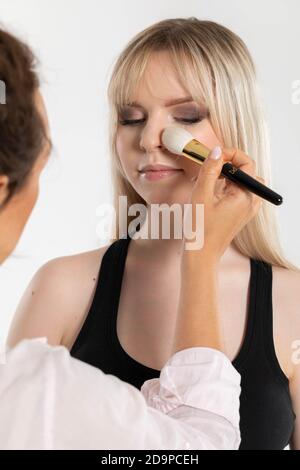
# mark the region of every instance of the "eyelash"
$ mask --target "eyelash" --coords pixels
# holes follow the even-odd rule
[[[141,124],[145,122],[145,119],[142,119],[138,120],[121,120],[119,121],[121,125],[125,126],[128,125],[136,125]],[[176,121],[184,123],[190,125],[197,123],[202,121],[203,118],[187,119],[186,119],[182,118],[184,119],[175,119]]]

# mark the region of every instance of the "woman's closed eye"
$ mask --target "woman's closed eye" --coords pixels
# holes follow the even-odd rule
[[[119,121],[120,124],[125,126],[126,125],[134,125],[141,124],[145,122],[146,118],[136,119],[124,119],[120,118]]]
[[[193,124],[201,122],[204,118],[204,116],[196,116],[194,117],[188,117],[174,118],[175,121],[187,124]]]
[[[205,109],[201,110],[201,108],[197,106],[189,104],[190,105],[180,105],[179,107],[175,108],[174,109],[172,115],[175,122],[179,122],[185,124],[193,124],[201,122],[203,120],[208,117],[208,111]]]
[[[182,104],[175,106],[171,109],[167,111],[166,118],[171,122],[180,123],[186,125],[190,125],[198,123],[208,117],[208,109],[192,103]],[[133,126],[137,125],[141,125],[145,123],[149,117],[148,113],[146,113],[143,109],[139,107],[134,107],[126,106],[121,108],[119,112],[119,123],[124,126],[129,125]]]
[[[204,116],[194,116],[188,117],[184,116],[186,117],[173,117],[174,122],[179,122],[185,124],[193,124],[201,122],[206,117]],[[135,119],[131,119],[119,118],[119,123],[124,126],[129,125],[137,125],[142,124],[146,122],[146,118]]]

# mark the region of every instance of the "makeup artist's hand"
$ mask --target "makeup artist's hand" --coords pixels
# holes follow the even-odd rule
[[[197,219],[194,215],[195,203],[204,204],[204,244],[201,250],[189,250],[193,257],[197,252],[202,255],[207,255],[212,259],[219,260],[222,255],[234,238],[249,221],[255,216],[262,204],[262,199],[248,190],[242,188],[225,178],[222,190],[218,190],[216,184],[219,179],[223,164],[227,162],[231,162],[236,167],[247,173],[264,184],[264,179],[256,176],[256,165],[254,161],[241,150],[216,147],[211,153],[202,166],[192,191],[190,202],[193,208],[193,221]],[[221,155],[218,159],[214,159],[217,155]]]

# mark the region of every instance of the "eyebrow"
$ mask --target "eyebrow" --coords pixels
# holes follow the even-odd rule
[[[191,102],[195,100],[190,96],[187,96],[182,98],[176,99],[172,99],[166,102],[165,106],[167,107],[188,102]]]
[[[165,106],[168,107],[173,106],[177,104],[181,104],[194,101],[194,100],[191,96],[187,96],[182,98],[176,99],[167,100],[165,103]],[[129,104],[128,105],[128,106],[133,107],[137,107],[142,108],[142,105],[137,102],[133,102]]]

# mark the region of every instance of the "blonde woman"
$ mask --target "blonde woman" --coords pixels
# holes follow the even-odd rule
[[[164,128],[171,124],[182,126],[210,148],[220,145],[224,154],[234,162],[237,157],[252,161],[256,172],[271,186],[266,130],[256,81],[254,64],[245,45],[237,35],[219,24],[192,18],[166,20],[154,25],[137,35],[122,52],[115,66],[109,88],[112,122],[112,165],[116,211],[119,205],[119,196],[127,196],[127,204],[144,203],[150,213],[151,204],[187,204],[196,177],[201,169],[196,163],[175,157],[163,148],[161,138]],[[10,332],[9,342],[12,346],[24,337],[47,336],[50,343],[67,345],[72,355],[140,388],[145,380],[157,377],[168,357],[175,333],[176,315],[179,300],[181,247],[182,241],[173,236],[169,239],[151,239],[145,223],[140,228],[145,238],[126,237],[130,221],[128,217],[126,233],[108,246],[95,251],[55,260],[43,267],[34,278],[20,304]],[[299,298],[300,271],[283,257],[278,241],[273,206],[264,201],[257,215],[240,230],[224,253],[218,266],[219,304],[226,353],[242,377],[241,407],[241,449],[282,449],[289,443],[293,449],[300,449],[300,367],[292,358],[292,346],[300,336]],[[215,189],[220,195],[228,183],[220,178]],[[153,170],[159,170],[159,165],[170,167],[172,171],[154,175]],[[202,289],[196,282],[194,288]]]

